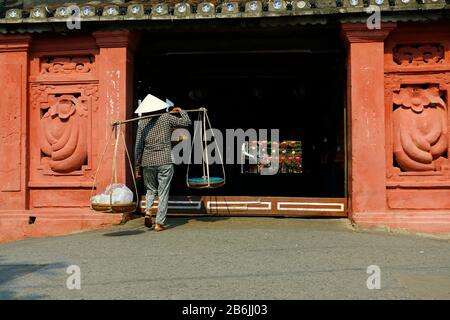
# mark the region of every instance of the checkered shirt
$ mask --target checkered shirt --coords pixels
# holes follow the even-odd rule
[[[187,127],[191,125],[191,121],[186,111],[183,110],[180,112],[181,118],[168,113],[166,113],[156,117],[139,120],[138,124],[137,137],[135,147],[135,163],[136,167],[159,166],[173,163],[172,156],[172,147],[171,140],[172,130],[176,128]]]

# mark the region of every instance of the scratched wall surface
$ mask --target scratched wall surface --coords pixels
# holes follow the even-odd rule
[[[12,191],[21,191],[21,104],[22,100],[21,97],[22,93],[20,84],[22,72],[22,66],[19,64],[3,64],[2,77],[0,77],[0,88],[2,88],[2,93],[0,97],[0,175],[3,181],[0,185],[0,190],[5,192]]]

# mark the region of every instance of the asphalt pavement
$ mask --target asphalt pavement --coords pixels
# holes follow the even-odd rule
[[[24,240],[0,245],[0,299],[377,299],[450,299],[450,244],[448,238],[430,238],[412,234],[401,234],[383,231],[363,231],[352,228],[346,219],[233,218],[172,219],[170,230],[158,233],[144,227],[142,219],[133,220],[125,225],[102,230],[52,238]]]

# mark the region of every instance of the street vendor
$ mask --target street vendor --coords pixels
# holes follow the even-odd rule
[[[159,200],[155,226],[155,231],[161,231],[165,230],[166,215],[167,215],[170,186],[174,172],[174,166],[172,156],[172,149],[171,138],[173,129],[178,128],[187,127],[191,125],[191,121],[186,111],[176,107],[169,113],[169,104],[149,94],[140,105],[136,112],[137,114],[150,113],[160,114],[154,117],[142,119],[138,122],[138,126],[135,150],[135,164],[136,175],[137,179],[141,179],[141,169],[144,184],[147,190],[146,197],[146,206],[145,225],[149,228],[153,226],[151,211],[156,195]]]

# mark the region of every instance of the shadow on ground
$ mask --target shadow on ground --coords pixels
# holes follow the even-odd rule
[[[44,299],[47,297],[40,295],[19,295],[19,292],[14,290],[14,286],[6,286],[8,283],[25,276],[38,272],[45,275],[49,276],[54,275],[56,271],[66,267],[66,265],[62,263],[43,264],[23,263],[16,263],[12,264],[4,263],[4,258],[0,257],[0,300],[13,300],[17,299],[24,300],[35,300]]]
[[[144,226],[144,221],[143,217],[139,216],[135,216],[133,220],[129,221],[125,224],[121,225],[120,228],[128,228],[125,230],[116,231],[112,232],[104,233],[103,236],[108,237],[113,237],[130,236],[139,235],[151,230]],[[167,230],[173,229],[187,224],[191,221],[195,221],[208,223],[212,223],[227,220],[231,218],[227,217],[169,217],[168,219]]]
[[[169,220],[169,225],[168,223],[167,229],[171,229],[176,228],[189,223],[191,221],[210,223],[218,222],[228,220],[231,218],[227,217],[176,217],[178,218],[173,218]]]
[[[112,232],[103,234],[103,236],[110,237],[114,237],[129,236],[138,235],[146,232],[143,230],[124,230],[126,231]]]

